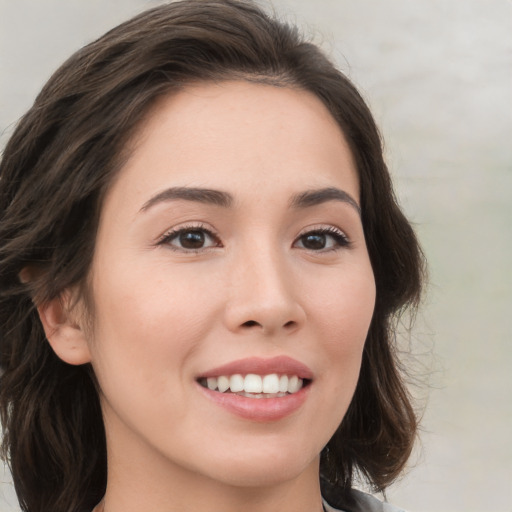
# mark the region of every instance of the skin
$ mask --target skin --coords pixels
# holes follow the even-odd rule
[[[110,188],[104,202],[90,279],[94,308],[93,331],[50,306],[40,311],[52,345],[62,358],[76,364],[91,361],[99,382],[107,436],[109,472],[104,512],[235,511],[310,512],[322,510],[318,479],[319,454],[342,420],[357,384],[363,347],[374,308],[375,286],[358,209],[359,183],[353,160],[340,128],[318,98],[305,91],[244,82],[193,85],[158,102],[134,140],[132,155]],[[229,412],[207,398],[196,383],[197,375],[235,360],[256,356],[265,358],[286,355],[308,366],[314,375],[305,401],[296,411],[277,421],[252,421]],[[232,204],[223,206],[195,200],[162,198],[159,194],[171,187],[207,188],[231,194]],[[327,188],[343,190],[355,203],[337,198],[302,208],[289,204],[302,192]],[[203,246],[189,251],[171,231],[182,229],[210,231]],[[320,234],[320,250],[305,233],[321,229],[343,233],[350,245],[340,245],[336,236]]]

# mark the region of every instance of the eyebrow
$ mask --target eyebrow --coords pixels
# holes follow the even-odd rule
[[[359,215],[361,215],[361,208],[353,197],[343,190],[333,187],[326,187],[328,188],[317,189],[306,191],[296,195],[292,199],[291,206],[297,208],[305,208],[315,206],[330,201],[339,201],[348,204],[356,210]]]
[[[217,190],[203,188],[181,187],[171,187],[157,194],[151,198],[142,206],[141,211],[145,211],[159,203],[175,200],[182,200],[191,201],[215,205],[227,208],[231,206],[233,202],[233,196],[229,193]]]
[[[215,205],[221,207],[228,208],[233,204],[234,200],[233,196],[227,192],[212,189],[193,187],[170,187],[152,197],[142,206],[141,211],[145,211],[162,202],[177,200],[183,200]],[[291,207],[301,209],[316,206],[331,201],[338,201],[346,203],[353,207],[361,216],[361,209],[353,197],[343,190],[333,187],[326,188],[310,190],[294,195],[290,203]]]

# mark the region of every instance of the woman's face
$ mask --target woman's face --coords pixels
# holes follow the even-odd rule
[[[296,477],[309,469],[317,471],[318,455],[342,420],[353,395],[359,373],[363,347],[373,312],[375,287],[360,216],[358,176],[342,132],[322,103],[310,93],[288,88],[241,82],[195,85],[159,101],[133,142],[133,153],[106,195],[99,227],[91,277],[95,316],[94,328],[88,340],[91,361],[99,381],[109,449],[109,470],[114,471],[125,462],[195,475],[234,485],[263,485]]]

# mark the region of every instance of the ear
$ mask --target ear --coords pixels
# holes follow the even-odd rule
[[[70,293],[65,292],[60,296],[55,298],[50,301],[39,306],[37,308],[46,336],[52,348],[58,357],[65,362],[72,365],[79,365],[87,363],[91,361],[91,356],[86,336],[83,329],[75,318],[75,312],[71,306]]]

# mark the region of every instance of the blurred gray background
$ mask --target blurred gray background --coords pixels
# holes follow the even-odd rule
[[[421,440],[408,474],[388,492],[388,500],[413,512],[512,511],[512,205],[512,1],[503,0],[273,0],[275,9],[313,34],[361,90],[371,106],[384,135],[387,156],[401,203],[416,227],[430,263],[430,286],[411,341],[415,359],[409,363],[420,375],[411,390],[426,404]],[[128,0],[0,0],[0,146],[4,145],[20,115],[29,107],[39,89],[57,66],[74,51],[119,22],[160,1]],[[18,511],[7,472],[0,475],[0,512]]]

